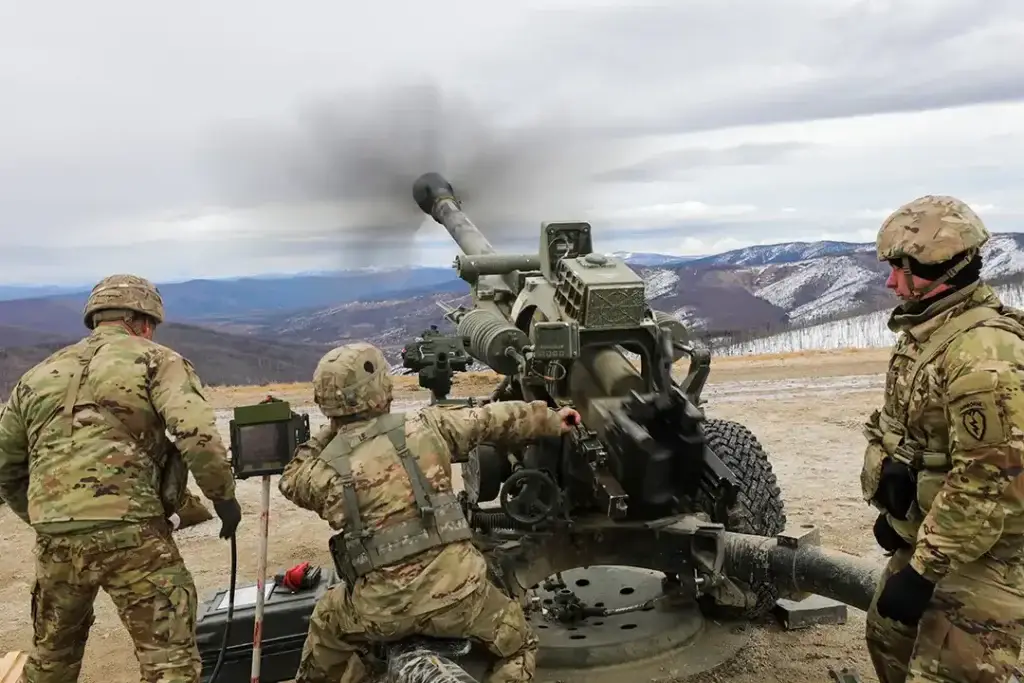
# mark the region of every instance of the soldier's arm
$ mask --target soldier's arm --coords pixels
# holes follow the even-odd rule
[[[11,393],[8,403],[0,411],[0,496],[17,516],[25,522],[29,523],[27,494],[29,478],[27,433],[18,405],[18,385]]]
[[[445,440],[455,462],[466,461],[470,451],[482,442],[505,443],[526,441],[542,437],[560,436],[561,417],[543,402],[501,401],[474,408],[451,410],[433,406],[423,409],[422,413],[426,419],[431,420]]]
[[[336,434],[336,431],[329,422],[322,427],[305,442],[298,445],[292,458],[285,467],[279,480],[278,488],[284,497],[298,506],[308,509],[308,501],[304,500],[309,496],[310,484],[309,480],[311,464]]]
[[[152,370],[149,391],[152,404],[164,421],[168,432],[174,437],[176,444],[203,494],[213,502],[232,499],[235,494],[235,484],[226,448],[217,428],[214,411],[202,392],[202,385],[190,363],[177,353],[169,351],[161,354]]]
[[[978,329],[966,334],[951,347],[946,357],[945,405],[949,428],[951,469],[921,526],[911,564],[924,577],[936,581],[957,566],[978,559],[1000,539],[1006,519],[1024,514],[1024,399],[1021,392],[1021,378],[1011,357],[1021,343],[1006,332],[989,329]]]

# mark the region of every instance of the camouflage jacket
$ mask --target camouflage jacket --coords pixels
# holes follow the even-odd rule
[[[885,444],[885,434],[894,435],[887,422],[906,414],[905,444],[933,462],[917,471],[917,505],[906,522],[889,516],[891,525],[915,548],[911,566],[933,581],[985,556],[998,564],[1024,564],[1024,376],[1024,340],[1012,331],[1014,317],[1024,313],[1004,308],[993,289],[981,282],[943,298],[916,316],[895,310],[889,321],[890,330],[901,332],[891,355],[883,410],[874,412],[866,426],[868,441],[862,483],[869,497],[872,463],[893,453]],[[942,352],[921,367],[914,382],[911,377],[916,358],[947,329],[946,324],[981,306],[1012,316],[1010,320],[1000,317],[955,334]]]
[[[559,434],[560,417],[541,402],[530,403],[511,401],[458,410],[434,406],[408,416],[406,423],[406,443],[430,484],[439,492],[452,492],[451,461],[465,460],[472,449],[481,442],[512,443]],[[410,560],[382,568],[361,578],[353,588],[353,602],[362,614],[372,615],[415,615],[445,607],[473,592],[486,580],[487,567],[484,558],[468,540],[428,550]],[[413,490],[396,451],[385,437],[360,444],[349,456],[363,525],[368,529],[377,529],[418,516]],[[369,425],[368,420],[341,425],[340,430],[328,424],[298,449],[279,480],[279,491],[298,506],[315,512],[335,530],[343,530],[346,518],[340,477],[332,467],[319,460],[320,453],[338,432],[359,432]]]
[[[159,463],[170,433],[203,493],[214,501],[234,496],[234,483],[225,447],[217,430],[213,410],[202,394],[201,385],[188,361],[172,350],[116,326],[99,326],[90,336],[55,353],[25,373],[13,389],[0,418],[0,493],[18,516],[41,532],[56,533],[83,530],[112,523],[140,521],[164,515],[159,496]],[[82,379],[72,411],[64,409],[69,389],[79,375]],[[87,368],[79,374],[82,360],[92,348],[98,348]]]

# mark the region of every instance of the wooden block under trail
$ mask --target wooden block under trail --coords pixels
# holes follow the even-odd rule
[[[21,651],[12,651],[5,654],[0,660],[0,683],[19,683],[25,665],[28,657],[28,653]]]
[[[831,624],[845,624],[847,615],[847,605],[816,594],[812,594],[805,599],[798,601],[787,599],[779,599],[776,603],[774,610],[777,617],[786,630],[791,630],[805,628],[816,625]]]

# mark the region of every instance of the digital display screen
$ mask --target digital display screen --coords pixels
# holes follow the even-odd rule
[[[291,455],[289,444],[287,423],[267,423],[238,426],[237,431],[238,447],[236,451],[241,456],[236,468],[242,470],[253,470],[282,469]],[[285,461],[280,461],[283,456]]]

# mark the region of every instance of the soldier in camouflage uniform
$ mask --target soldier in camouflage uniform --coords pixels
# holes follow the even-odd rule
[[[502,402],[471,409],[429,407],[417,414],[391,414],[392,382],[384,355],[370,344],[356,343],[334,349],[322,358],[313,377],[315,401],[330,422],[298,449],[278,483],[281,493],[298,506],[315,512],[335,530],[347,532],[332,539],[332,554],[344,580],[330,590],[317,605],[312,616],[296,679],[296,683],[362,683],[370,675],[361,654],[368,641],[392,640],[414,634],[469,638],[483,643],[500,659],[489,678],[490,683],[519,683],[533,680],[537,639],[526,622],[522,608],[488,580],[485,558],[472,544],[469,526],[452,492],[451,462],[463,460],[481,442],[518,442],[563,434],[580,418],[574,410],[551,411],[544,403]],[[421,513],[429,504],[432,516]]]
[[[100,587],[109,595],[134,643],[143,681],[150,683],[199,683],[201,667],[195,636],[197,592],[171,534],[161,480],[169,432],[203,493],[212,501],[223,523],[221,537],[230,537],[241,519],[227,454],[193,368],[182,356],[152,340],[154,330],[164,319],[163,302],[157,289],[148,281],[130,274],[107,277],[94,286],[83,313],[90,336],[58,351],[25,373],[16,385],[0,418],[0,493],[14,512],[36,531],[36,578],[30,595],[35,647],[24,670],[27,683],[70,683],[78,679],[88,634],[94,621],[93,603]]]
[[[1023,312],[1003,306],[993,289],[981,279],[981,248],[990,237],[981,219],[963,202],[947,196],[923,196],[894,211],[882,224],[877,239],[877,256],[893,267],[886,285],[905,301],[892,314],[888,326],[899,335],[889,363],[883,409],[873,412],[864,430],[868,440],[861,477],[864,498],[881,511],[873,528],[878,544],[891,555],[867,616],[866,641],[881,683],[912,681],[1009,681],[1016,668],[1024,631],[1024,333]]]

